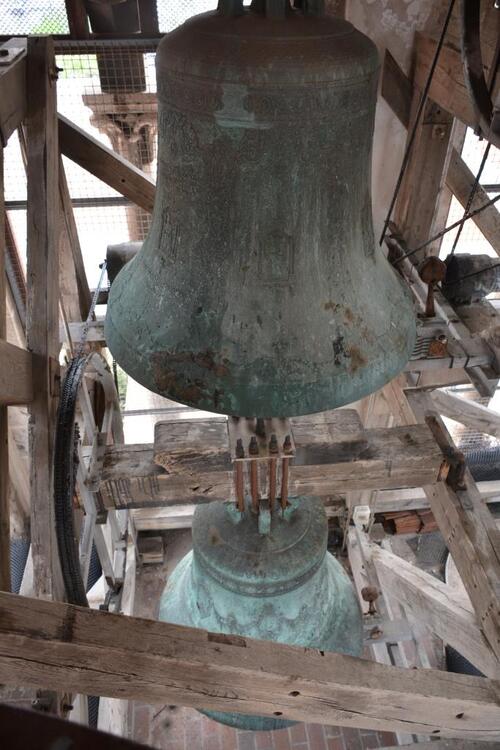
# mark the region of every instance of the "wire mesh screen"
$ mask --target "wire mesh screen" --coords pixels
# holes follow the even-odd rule
[[[114,41],[65,42],[62,50],[57,54],[56,61],[60,69],[57,87],[58,111],[98,140],[124,157],[155,179],[157,143],[156,122],[157,114],[155,68],[154,63],[156,42]],[[99,266],[106,254],[106,245],[131,240],[143,240],[148,232],[150,221],[149,214],[132,204],[115,191],[70,160],[62,158],[73,206],[90,286],[96,285],[99,274]],[[19,254],[25,263],[26,248],[26,174],[18,135],[13,134],[5,151],[6,206]]]
[[[42,34],[67,34],[69,30],[64,0],[1,0],[0,5],[0,33],[7,35]],[[217,3],[213,0],[178,0],[177,2],[169,0],[157,0],[156,9],[158,20],[158,31],[167,32],[172,30],[191,16],[215,8]],[[130,32],[135,32],[139,28],[130,28]]]
[[[0,33],[5,35],[42,34],[66,34],[69,30],[64,0],[1,0],[0,5]]]
[[[473,220],[468,220],[464,225],[455,252],[460,253],[484,254],[494,257],[498,255],[476,225]],[[485,187],[490,198],[494,197],[500,190],[500,152],[497,148],[491,147],[479,184]],[[486,141],[479,139],[474,133],[472,129],[468,129],[462,152],[462,158],[474,175],[477,174],[486,146]],[[464,209],[457,199],[453,197],[451,203],[446,225],[450,225],[463,217]],[[444,236],[441,247],[440,255],[443,259],[451,252],[458,229],[457,228]]]

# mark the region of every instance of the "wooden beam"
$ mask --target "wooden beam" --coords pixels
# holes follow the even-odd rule
[[[426,509],[430,507],[423,488],[402,488],[398,489],[377,490],[373,511],[378,512],[403,510]],[[488,481],[478,482],[477,486],[480,496],[486,503],[499,501],[500,495],[500,481],[496,480],[494,481]]]
[[[409,128],[413,91],[413,87],[411,82],[387,48],[384,55],[381,88],[381,94],[401,123],[405,128]]]
[[[31,539],[34,573],[34,590],[36,595],[51,598],[57,586],[55,540],[52,497],[53,492],[52,462],[56,411],[56,380],[59,376],[59,316],[58,312],[59,294],[58,232],[59,204],[58,148],[56,102],[56,74],[53,41],[48,37],[30,37],[28,41],[27,76],[28,99],[27,135],[28,179],[27,236],[28,255],[27,260],[28,303],[27,320],[27,344],[33,355],[33,399],[30,404],[29,442],[30,446],[31,516]]]
[[[449,144],[452,131],[453,117],[435,103],[432,99],[428,99],[418,125],[407,168],[402,181],[394,214],[394,220],[409,248],[414,248],[427,240],[437,228],[436,221],[440,199],[443,192],[449,156]],[[422,94],[421,88],[414,86],[410,122],[413,123]],[[431,253],[430,247],[418,252],[413,259],[416,262]]]
[[[31,352],[0,339],[0,405],[29,404],[33,398],[32,372],[33,362],[33,356]]]
[[[446,180],[447,186],[465,209],[471,190],[475,182],[475,176],[455,149],[452,150]],[[500,213],[494,204],[472,217],[474,222],[498,255],[500,255]],[[490,198],[481,185],[477,185],[474,198],[470,207],[471,211],[479,208],[487,203]]]
[[[109,507],[123,508],[202,502],[208,499],[231,499],[234,492],[232,468],[228,447],[225,422],[210,420],[180,421],[163,424],[165,432],[155,449],[168,456],[168,473],[154,461],[154,446],[144,444],[107,447],[99,489],[104,503]],[[376,489],[396,487],[420,486],[437,481],[443,457],[427,427],[361,430],[346,437],[325,435],[319,422],[307,425],[294,419],[294,433],[297,450],[291,465],[290,494],[327,496],[357,489]]]
[[[85,4],[84,0],[65,0],[66,13],[71,37],[75,39],[86,39],[89,35],[89,28]]]
[[[155,183],[141,170],[112,150],[108,148],[62,115],[59,115],[59,141],[62,154],[66,156],[143,209],[151,213],[153,209],[155,190]]]
[[[500,664],[481,631],[476,619],[474,611],[469,601],[455,592],[448,586],[426,572],[409,563],[401,557],[373,545],[371,554],[382,588],[386,590],[402,604],[406,612],[410,612],[416,620],[422,623],[465,657],[484,674],[496,680],[500,679]]]
[[[18,38],[13,38],[1,45],[2,50],[12,50],[18,48],[24,48],[23,52],[13,60],[9,66],[0,66],[0,145],[5,147],[10,136],[19,126],[26,114],[27,103],[26,98],[26,39]]]
[[[61,300],[65,311],[70,320],[86,320],[91,302],[91,295],[86,274],[82,251],[79,239],[78,232],[62,159],[59,158],[59,187],[62,225],[61,229],[60,270]]]
[[[3,682],[8,685],[44,686],[51,689],[157,703],[170,703],[214,710],[233,711],[328,724],[460,738],[500,740],[500,700],[497,683],[486,678],[428,670],[410,670],[378,664],[355,657],[195,629],[2,593],[0,597],[0,666]]]
[[[465,469],[463,488],[455,490],[444,481],[423,487],[440,530],[451,554],[473,605],[480,626],[494,653],[500,658],[500,533],[489,510],[480,496],[469,469]],[[401,397],[406,398],[416,421],[424,422],[427,416],[435,418],[437,428],[448,446],[453,449],[454,445],[437,413],[435,405],[429,395],[423,392],[401,389]]]
[[[459,49],[446,44],[442,48],[437,65],[432,78],[429,95],[434,102],[471,128],[475,128],[477,123],[470,96],[465,83],[461,55]],[[424,87],[433,60],[437,42],[429,37],[417,32],[415,40],[416,63],[414,75],[414,83],[420,88]],[[489,73],[489,65],[493,56],[493,49],[487,50],[483,47],[483,51],[488,51],[485,62],[487,77]],[[500,89],[500,81],[497,76],[495,88],[492,94],[492,100],[494,101]]]
[[[0,401],[0,549],[0,590],[11,591],[10,562],[10,511],[9,488],[9,456],[8,433],[8,417],[7,406]],[[0,144],[0,348],[6,343],[4,340],[7,332],[6,285],[5,260],[5,221],[4,198],[4,157],[3,148]],[[2,389],[6,363],[0,353],[0,394]]]
[[[435,390],[430,394],[437,411],[442,415],[480,432],[485,433],[500,439],[500,413],[497,412],[474,401],[458,397],[444,391]]]

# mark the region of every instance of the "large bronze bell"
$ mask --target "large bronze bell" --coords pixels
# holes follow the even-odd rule
[[[139,254],[120,273],[111,287],[105,335],[113,355],[131,376],[156,393],[195,407],[233,415],[285,417],[329,409],[352,402],[382,386],[403,368],[412,350],[416,330],[410,297],[374,242],[370,192],[371,148],[379,62],[375,45],[346,21],[323,15],[309,5],[300,11],[270,0],[266,9],[244,8],[238,3],[193,18],[161,40],[156,59],[159,108],[159,161],[157,193],[151,230]]]

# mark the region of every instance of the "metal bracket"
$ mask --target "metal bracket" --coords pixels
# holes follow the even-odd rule
[[[258,514],[261,510],[261,493],[259,487],[259,464],[262,473],[266,469],[268,512],[272,513],[278,496],[282,510],[286,508],[288,501],[289,463],[295,455],[295,445],[290,420],[281,418],[260,419],[254,418],[230,417],[228,421],[228,433],[230,453],[234,468],[235,483],[238,511],[245,512],[245,476],[244,467],[247,463],[249,482],[249,493],[251,497],[251,509]],[[281,461],[281,486],[278,493],[278,461]],[[270,524],[262,522],[262,533],[269,533]]]
[[[466,466],[464,454],[455,447],[450,445],[444,432],[437,418],[433,416],[427,416],[425,420],[443,454],[444,459],[438,477],[438,481],[445,481],[452,490],[456,492],[466,489],[465,480],[465,472]]]

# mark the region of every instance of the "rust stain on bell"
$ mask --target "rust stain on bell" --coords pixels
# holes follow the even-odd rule
[[[105,339],[120,365],[137,381],[162,395],[202,409],[243,416],[291,416],[334,408],[353,401],[381,387],[403,368],[414,348],[415,324],[410,296],[373,240],[370,187],[371,151],[379,62],[376,46],[346,21],[321,14],[320,5],[304,4],[304,12],[278,2],[245,8],[237,2],[193,18],[161,40],[156,59],[159,109],[158,183],[152,226],[140,252],[118,275],[110,288]]]

